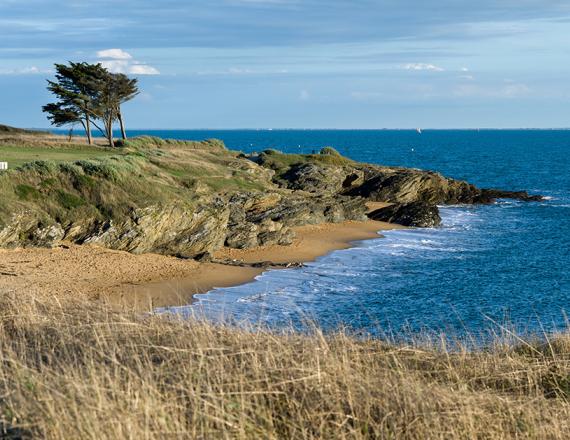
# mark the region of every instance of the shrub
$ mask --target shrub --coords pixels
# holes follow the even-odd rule
[[[20,200],[30,201],[29,200],[37,199],[41,196],[38,190],[31,186],[23,184],[20,184],[15,187],[15,193]]]
[[[66,209],[73,209],[85,205],[85,201],[81,198],[75,195],[62,190],[57,190],[57,199],[60,205]]]
[[[35,161],[26,163],[20,167],[21,170],[34,172],[40,175],[51,174],[57,170],[57,163],[50,161],[43,161]]]
[[[337,150],[332,147],[328,146],[326,146],[320,150],[320,154],[323,155],[329,155],[333,156],[342,157],[342,156]]]
[[[97,161],[82,160],[74,163],[79,166],[83,169],[84,173],[93,176],[101,177],[109,180],[114,181],[118,180],[119,174],[117,169],[113,166],[101,161]]]

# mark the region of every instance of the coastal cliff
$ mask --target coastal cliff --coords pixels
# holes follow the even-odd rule
[[[437,206],[443,204],[490,203],[496,198],[507,197],[529,200],[540,199],[527,193],[480,189],[466,182],[447,178],[435,172],[357,163],[341,156],[332,148],[325,148],[319,154],[303,155],[284,154],[274,150],[248,155],[227,150],[221,141],[188,142],[142,137],[124,143],[122,147],[111,151],[101,148],[102,156],[88,159],[59,161],[52,159],[54,148],[82,151],[79,147],[53,143],[39,143],[33,147],[49,160],[32,161],[0,174],[0,247],[52,247],[62,242],[91,243],[114,249],[138,253],[151,252],[188,258],[202,258],[223,247],[244,249],[273,244],[288,245],[294,238],[293,226],[367,219],[366,202],[386,202],[393,205],[368,214],[371,218],[414,226],[437,226],[440,221]]]

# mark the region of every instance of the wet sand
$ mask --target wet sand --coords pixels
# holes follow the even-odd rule
[[[149,310],[155,307],[183,305],[191,302],[194,294],[206,292],[216,287],[225,287],[242,284],[251,281],[267,269],[197,262],[193,260],[185,260],[155,254],[135,255],[94,246],[68,245],[50,249],[30,249],[0,250],[0,291],[29,291],[58,300],[82,296],[137,310]],[[270,261],[276,263],[309,262],[336,249],[350,248],[352,242],[379,237],[378,231],[403,228],[397,225],[373,221],[351,222],[295,227],[297,237],[291,246],[270,246],[247,250],[222,249],[214,256],[219,259],[233,259],[247,263]]]

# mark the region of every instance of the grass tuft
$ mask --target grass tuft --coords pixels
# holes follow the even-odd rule
[[[335,149],[332,147],[328,146],[321,149],[320,152],[321,155],[327,155],[331,156],[342,157],[340,153]]]

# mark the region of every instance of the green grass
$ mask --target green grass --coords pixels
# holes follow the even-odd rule
[[[0,145],[0,161],[8,162],[10,168],[15,168],[23,165],[29,162],[41,160],[59,163],[108,157],[113,155],[122,154],[121,150],[104,148],[102,147],[77,146],[66,148],[62,147],[48,148],[25,146]]]
[[[28,185],[22,184],[16,185],[15,190],[16,194],[20,200],[29,200],[36,199],[40,197],[40,195],[39,191],[35,189],[35,188]]]
[[[265,167],[272,169],[276,172],[276,178],[278,179],[289,171],[292,166],[307,163],[313,163],[324,167],[331,166],[346,166],[354,163],[353,161],[340,155],[337,151],[329,147],[325,147],[319,154],[286,154],[272,149],[263,151],[260,156],[260,163]]]

